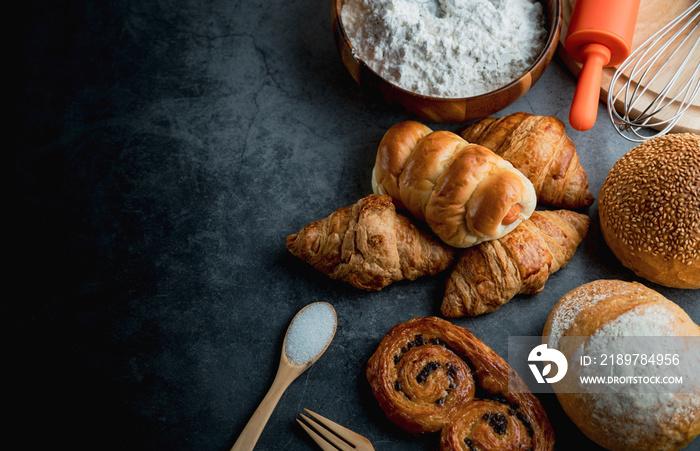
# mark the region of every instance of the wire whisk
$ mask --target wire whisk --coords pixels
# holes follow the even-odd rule
[[[650,37],[629,55],[627,59],[618,67],[611,79],[607,102],[609,116],[618,133],[625,138],[634,142],[642,142],[652,137],[670,132],[689,109],[694,107],[693,103],[700,92],[700,1],[696,1],[686,10]]]

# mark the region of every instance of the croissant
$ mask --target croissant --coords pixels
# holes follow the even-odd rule
[[[518,294],[537,294],[542,290],[549,276],[563,267],[569,262],[588,230],[590,219],[586,215],[568,210],[535,211],[528,220],[522,222],[514,231],[502,238],[467,249],[460,255],[456,264],[446,283],[446,287],[440,311],[447,317],[473,316],[494,311]]]
[[[377,402],[388,418],[398,426],[412,434],[440,432],[441,450],[464,449],[509,449],[552,450],[554,441],[554,432],[541,404],[507,362],[468,330],[436,317],[414,318],[393,327],[383,338],[368,362],[366,376]]]
[[[588,176],[581,164],[574,144],[565,132],[565,125],[555,117],[547,116],[539,116],[519,112],[499,118],[485,118],[466,127],[460,134],[466,141],[487,147],[508,161],[525,175],[534,185],[538,201],[558,208],[577,209],[590,206],[594,199],[588,188]]]
[[[373,193],[390,195],[398,208],[405,208],[415,217],[426,222],[435,234],[447,244],[461,248],[472,246],[481,242],[499,238],[512,230],[523,220],[529,217],[536,207],[536,196],[532,183],[509,163],[485,147],[468,143],[456,134],[446,131],[433,131],[425,125],[412,121],[405,121],[390,127],[380,142],[372,175]]]
[[[442,243],[430,234],[417,228],[407,217],[397,213],[390,197],[371,194],[358,201],[354,205],[338,209],[325,219],[308,224],[297,233],[286,237],[286,245],[291,253],[332,278],[342,280],[358,288],[377,291],[394,282],[406,279],[413,280],[424,275],[433,275],[448,268],[453,261],[455,253],[454,249]]]

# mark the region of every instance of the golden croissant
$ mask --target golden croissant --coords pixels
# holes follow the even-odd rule
[[[485,146],[508,161],[519,170],[533,183],[539,202],[560,208],[577,209],[590,206],[594,199],[588,188],[588,177],[581,164],[574,144],[565,132],[565,125],[555,117],[547,116],[538,116],[521,112],[498,118],[485,118],[466,127],[460,134],[467,141]]]
[[[393,126],[385,134],[380,143],[372,173],[372,185],[374,194],[385,194],[391,197],[398,208],[405,208],[415,217],[426,222],[436,236],[451,246],[462,248],[501,237],[513,230],[522,220],[527,219],[536,207],[536,195],[532,183],[510,163],[483,146],[469,143],[454,133],[446,131],[433,131],[426,126],[414,121],[404,121]]]
[[[430,234],[417,228],[407,217],[397,213],[390,197],[371,194],[350,206],[339,209],[326,218],[306,225],[298,233],[286,236],[286,245],[291,253],[332,278],[342,280],[358,288],[375,291],[379,290],[394,282],[407,279],[412,280],[425,275],[432,275],[447,269],[454,259],[454,249],[442,243]]]
[[[541,291],[550,275],[567,265],[587,232],[590,220],[586,215],[568,210],[535,211],[528,220],[522,222],[514,231],[502,238],[467,249],[460,255],[454,268],[447,281],[441,311],[447,317],[473,316],[494,311],[518,294],[535,294]]]

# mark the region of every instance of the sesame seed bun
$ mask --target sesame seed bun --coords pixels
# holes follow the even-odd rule
[[[601,228],[605,241],[619,260],[639,276],[658,284],[669,287],[700,289],[700,136],[688,133],[654,137],[635,147],[617,161],[607,175],[599,196],[599,211]]]

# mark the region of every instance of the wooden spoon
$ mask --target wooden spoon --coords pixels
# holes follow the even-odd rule
[[[277,373],[268,392],[250,419],[230,451],[249,451],[253,449],[259,437],[275,407],[288,386],[302,373],[317,361],[320,356],[324,353],[334,336],[337,325],[337,317],[334,309],[328,302],[317,302],[308,305],[299,311],[291,321],[286,333]],[[308,316],[301,316],[303,312],[311,313],[310,308],[323,310],[325,314],[332,313],[332,331],[324,331],[320,339],[327,338],[327,342],[321,343],[317,335],[315,343],[309,344],[315,349],[319,349],[319,342],[323,347],[318,352],[305,358],[300,362],[295,360],[298,353],[298,345],[307,345],[302,340],[307,339],[312,342],[314,337],[304,335],[306,326],[318,327],[318,321],[309,322]],[[288,343],[292,343],[292,347],[288,350]],[[293,334],[289,333],[293,330]]]

